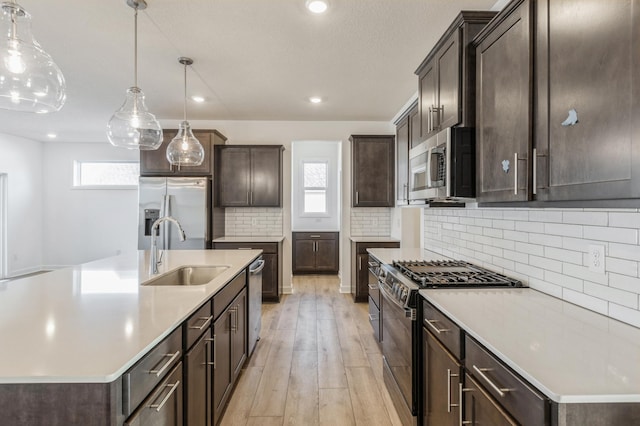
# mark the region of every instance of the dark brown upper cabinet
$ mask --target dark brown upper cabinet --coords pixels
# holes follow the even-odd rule
[[[216,146],[215,165],[215,182],[216,188],[215,201],[216,207],[282,207],[282,157],[283,145],[224,145]]]
[[[169,163],[166,157],[166,150],[168,145],[177,134],[178,130],[172,129],[163,130],[163,144],[156,150],[140,150],[140,176],[209,176],[213,175],[214,165],[213,145],[222,145],[226,142],[227,138],[216,130],[193,130],[194,136],[199,140],[203,147],[205,152],[205,156],[203,162],[200,166],[186,166],[181,167],[173,166]]]
[[[353,135],[350,137],[352,160],[352,207],[393,207],[395,203],[395,137],[391,135]]]
[[[543,0],[533,1],[513,0],[474,40],[477,58],[477,129],[478,201],[482,203],[522,201],[561,202],[563,206],[626,206],[619,200],[640,199],[640,124],[640,105],[638,89],[640,81],[640,59],[636,47],[640,42],[640,0],[601,3],[591,2],[587,8],[581,0]]]
[[[531,57],[531,29],[530,25],[531,5],[529,0],[510,3],[508,10],[487,26],[476,41],[477,104],[476,149],[476,167],[478,175],[476,197],[478,201],[525,201],[529,199],[528,159],[531,146],[532,86]]]
[[[415,72],[419,79],[419,96],[420,140],[424,140],[442,129],[460,124],[464,126],[474,126],[475,119],[474,110],[475,75],[474,68],[474,52],[468,48],[469,44],[480,31],[497,13],[487,11],[462,11],[421,64]]]
[[[536,104],[535,149],[535,199],[546,201],[623,199],[640,198],[640,57],[638,49],[640,42],[640,0],[627,1],[589,2],[574,0],[539,0],[537,4],[536,47]]]
[[[396,186],[395,190],[396,194],[396,205],[408,205],[409,166],[409,150],[418,145],[421,140],[418,103],[416,101],[406,110],[396,122]]]

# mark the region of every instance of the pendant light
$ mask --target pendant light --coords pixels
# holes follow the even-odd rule
[[[154,150],[159,148],[163,140],[163,133],[160,125],[155,116],[149,112],[145,104],[145,95],[138,86],[137,75],[137,24],[138,10],[145,10],[148,4],[143,0],[127,0],[127,4],[135,10],[134,17],[134,86],[127,89],[125,101],[121,108],[114,113],[107,126],[107,134],[109,142],[116,147],[145,150]]]
[[[2,14],[0,22],[0,36],[5,38],[0,44],[0,108],[9,110],[38,113],[46,113],[60,111],[66,99],[66,87],[64,78],[62,73],[49,54],[45,52],[34,38],[31,32],[31,16],[14,0],[2,2]]]
[[[167,148],[166,156],[171,165],[184,166],[197,166],[201,165],[204,159],[204,149],[200,142],[194,136],[190,125],[187,119],[187,66],[192,65],[194,61],[189,58],[181,57],[177,60],[184,66],[184,118],[179,127],[177,134],[170,143]]]

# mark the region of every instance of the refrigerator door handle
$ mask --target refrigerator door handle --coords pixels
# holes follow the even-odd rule
[[[170,241],[170,235],[169,222],[164,222],[166,223],[161,224],[163,237],[163,249],[168,249]],[[170,200],[169,195],[163,195],[163,201],[161,217],[170,216]]]

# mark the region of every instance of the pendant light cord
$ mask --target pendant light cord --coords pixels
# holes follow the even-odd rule
[[[187,65],[185,62],[184,67],[184,121],[187,121]]]
[[[137,57],[138,43],[138,9],[137,4],[135,8],[134,19],[134,87],[138,87],[138,81],[137,77],[138,71]]]

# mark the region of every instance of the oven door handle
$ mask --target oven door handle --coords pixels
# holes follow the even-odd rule
[[[416,312],[415,314],[415,309],[406,307],[401,304],[393,297],[389,294],[382,284],[382,283],[378,282],[378,287],[380,291],[386,300],[388,300],[398,307],[404,311],[406,317],[415,320]]]

